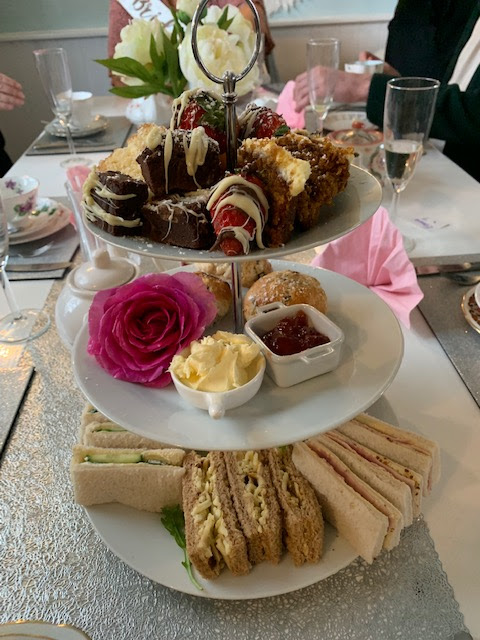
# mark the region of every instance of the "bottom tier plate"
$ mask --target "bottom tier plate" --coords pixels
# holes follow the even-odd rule
[[[323,557],[318,564],[295,567],[289,554],[285,555],[279,565],[272,565],[264,563],[253,568],[249,575],[235,578],[228,570],[223,571],[219,578],[213,581],[204,580],[196,576],[204,590],[199,590],[190,582],[186,570],[182,567],[183,553],[161,523],[160,515],[139,511],[119,504],[96,505],[85,509],[96,531],[108,548],[123,561],[139,573],[156,582],[181,592],[202,597],[228,600],[255,599],[283,594],[309,586],[334,574],[352,562],[357,555],[352,548],[330,525],[326,525]]]
[[[396,317],[385,302],[369,289],[342,275],[322,269],[286,261],[271,260],[274,270],[292,269],[315,276],[326,290],[328,301],[328,315],[346,334],[340,364],[336,370],[288,388],[278,388],[267,375],[259,392],[250,402],[226,413],[221,420],[213,420],[206,412],[185,403],[172,385],[163,389],[155,389],[114,379],[87,353],[88,327],[84,326],[73,347],[73,368],[78,385],[89,401],[102,413],[131,431],[167,444],[200,450],[239,450],[268,448],[302,440],[335,427],[367,409],[384,393],[395,377],[403,357],[403,336]]]

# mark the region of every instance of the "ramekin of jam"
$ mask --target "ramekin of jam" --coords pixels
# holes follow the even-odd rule
[[[280,303],[273,303],[257,309],[257,315],[245,323],[245,332],[260,345],[266,358],[266,371],[279,387],[289,387],[311,378],[334,370],[340,361],[344,335],[342,330],[322,313],[310,305],[302,304],[287,306]]]

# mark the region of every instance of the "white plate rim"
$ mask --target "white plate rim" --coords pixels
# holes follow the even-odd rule
[[[204,580],[194,572],[196,578],[203,587],[201,592],[189,580],[186,570],[182,567],[183,553],[161,523],[160,514],[141,511],[119,504],[104,504],[84,508],[96,532],[107,547],[126,564],[142,575],[160,584],[178,591],[199,597],[226,600],[256,599],[284,594],[310,586],[336,573],[350,564],[358,555],[344,538],[340,537],[332,526],[325,522],[325,537],[323,557],[317,564],[307,564],[296,568],[289,553],[285,554],[278,565],[263,563],[254,567],[248,575],[236,578],[226,568],[215,581]]]
[[[268,448],[302,440],[335,427],[367,409],[387,390],[396,375],[403,356],[403,335],[397,319],[386,303],[369,289],[342,275],[307,265],[278,260],[271,263],[275,270],[290,268],[317,277],[325,288],[330,305],[328,315],[345,333],[344,348],[338,369],[286,389],[278,388],[267,375],[259,392],[249,403],[229,412],[220,420],[212,420],[206,412],[192,407],[180,398],[172,385],[163,389],[153,389],[114,379],[98,365],[93,357],[87,354],[88,324],[84,325],[74,343],[72,351],[72,365],[77,385],[89,401],[101,412],[135,433],[167,444],[194,449],[238,450]],[[344,295],[353,296],[349,307],[345,305]],[[365,326],[358,324],[365,318]],[[269,405],[270,412],[266,411],[265,404]]]
[[[12,633],[17,637],[22,637],[39,638],[38,634],[48,633],[51,640],[91,640],[89,636],[83,631],[72,625],[67,623],[57,624],[48,621],[38,620],[21,620],[0,623],[0,638],[5,637],[12,637],[4,635],[7,633]],[[26,633],[33,634],[27,636]]]
[[[59,231],[69,224],[72,212],[67,206],[51,198],[44,197],[38,200],[48,200],[58,209],[58,213],[54,214],[48,224],[44,225],[39,229],[30,231],[30,233],[26,233],[19,237],[14,237],[10,236],[9,243],[11,246],[35,241],[49,236]]]
[[[336,131],[344,129],[350,129],[353,120],[358,120],[365,123],[366,128],[377,128],[368,119],[365,110],[359,110],[351,109],[353,110],[330,111],[325,118],[324,124],[324,128],[330,131]],[[339,126],[339,122],[342,124]]]
[[[105,130],[108,125],[109,119],[105,116],[100,114],[96,114],[88,125],[80,129],[74,128],[72,130],[72,137],[77,138],[95,134],[103,130]],[[45,126],[45,131],[51,135],[62,138],[66,138],[66,132],[55,126],[55,119]]]
[[[129,236],[114,236],[85,219],[85,226],[96,236],[110,244],[144,256],[188,262],[224,262],[228,260],[238,262],[259,259],[268,259],[292,254],[327,243],[351,231],[370,218],[380,206],[382,198],[382,188],[378,180],[369,172],[355,165],[350,165],[350,176],[346,189],[335,198],[333,204],[325,207],[322,219],[312,230],[296,233],[285,246],[268,249],[254,249],[247,255],[227,257],[220,251],[196,250],[153,242],[141,237]]]

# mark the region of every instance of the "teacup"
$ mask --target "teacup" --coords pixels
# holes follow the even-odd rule
[[[76,91],[72,93],[72,118],[71,123],[73,128],[82,129],[88,126],[92,120],[92,104],[93,100],[92,93],[87,91]]]
[[[25,175],[23,176],[15,176],[5,177],[0,180],[0,188],[2,205],[5,212],[9,231],[13,232],[25,229],[32,224],[32,217],[29,215],[35,210],[38,196],[39,183],[38,179]]]

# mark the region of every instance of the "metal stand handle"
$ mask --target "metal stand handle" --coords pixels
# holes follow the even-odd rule
[[[236,74],[229,70],[225,71],[221,78],[210,72],[201,59],[198,48],[197,37],[197,30],[200,22],[200,18],[210,0],[202,0],[197,7],[192,22],[192,48],[195,59],[202,72],[212,81],[223,86],[222,100],[225,106],[225,114],[227,149],[227,171],[233,171],[237,162],[237,122],[235,106],[237,100],[236,83],[244,78],[253,67],[258,57],[261,46],[261,34],[259,14],[252,0],[246,0],[253,14],[256,37],[255,47],[249,62],[242,72]],[[239,263],[233,261],[231,265],[232,280],[233,316],[235,332],[239,333],[243,331],[242,293]]]

